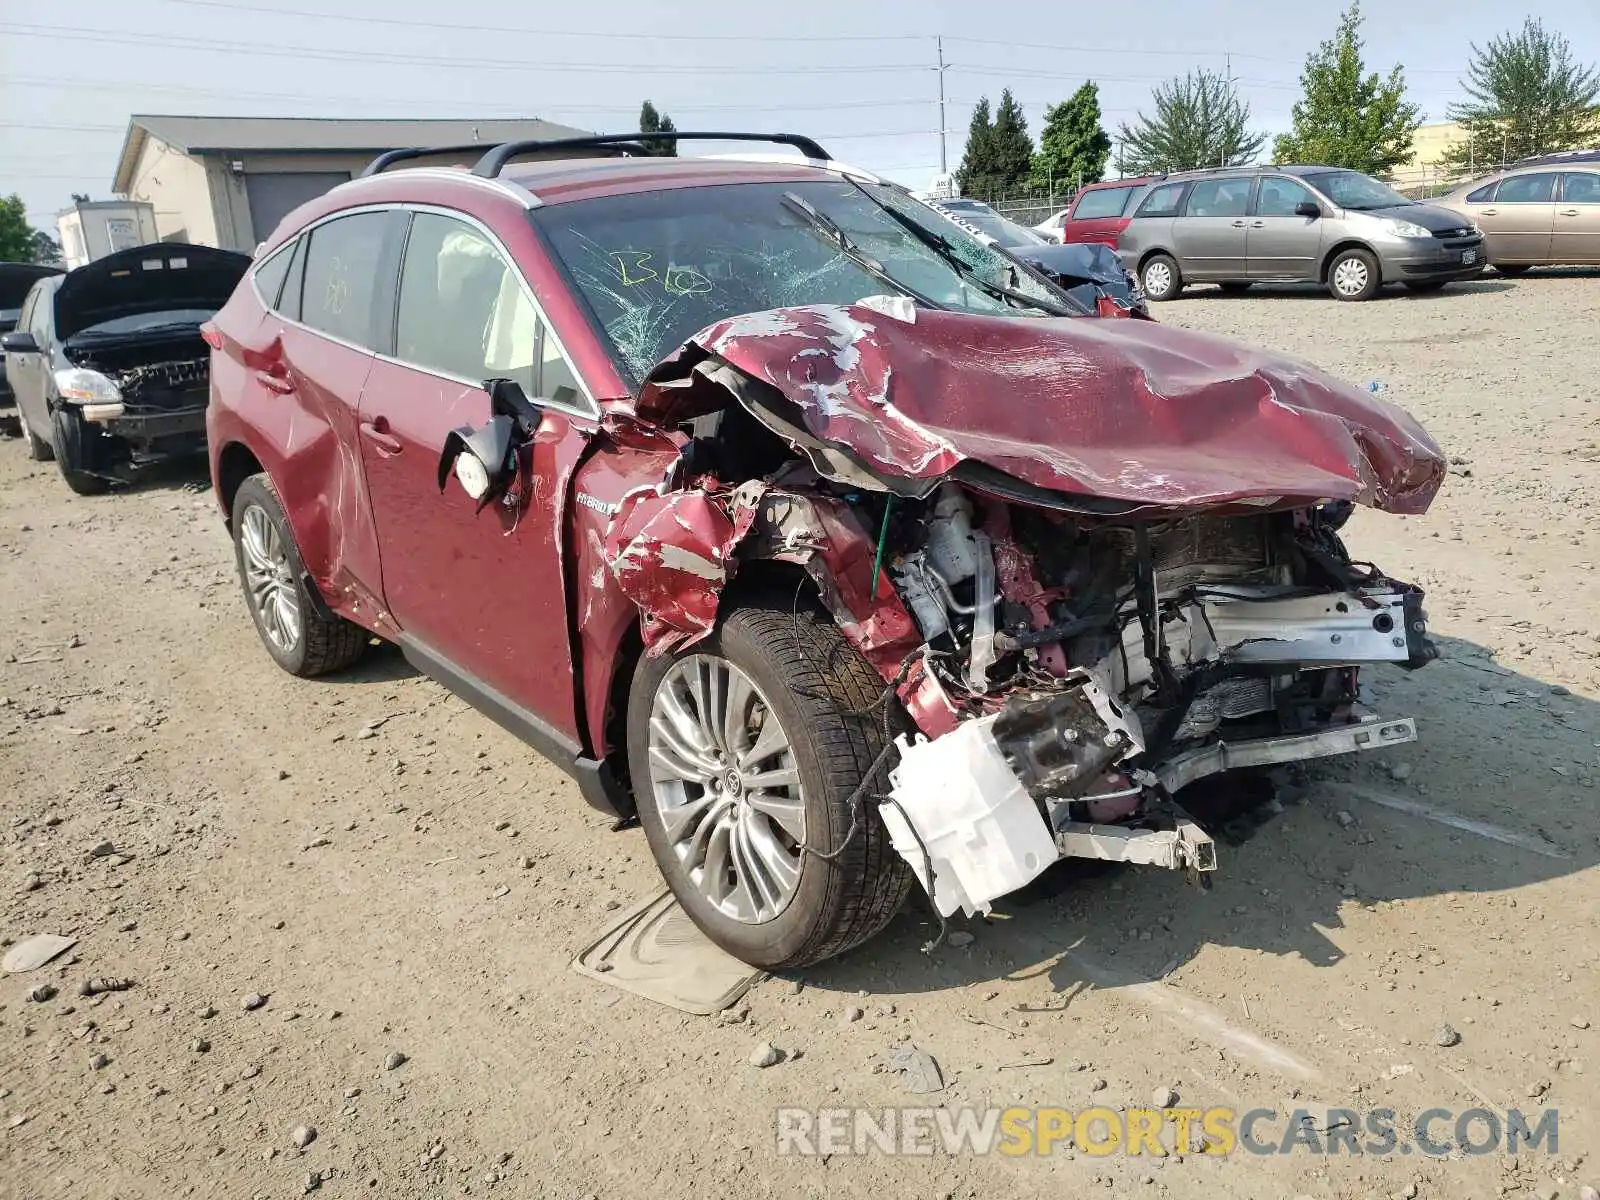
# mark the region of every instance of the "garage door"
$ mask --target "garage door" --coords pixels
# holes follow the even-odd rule
[[[293,173],[250,173],[245,175],[245,185],[256,242],[264,241],[288,213],[300,205],[325,193],[333,187],[350,179],[349,172],[297,172]]]

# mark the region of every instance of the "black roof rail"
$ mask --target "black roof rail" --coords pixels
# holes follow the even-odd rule
[[[494,147],[495,143],[481,142],[449,146],[400,148],[388,151],[377,156],[360,173],[356,178],[363,178],[378,174],[399,162],[439,155],[481,153]]]
[[[781,133],[765,134],[746,132],[671,132],[600,135],[563,139],[514,141],[497,146],[484,155],[472,169],[474,175],[495,179],[512,159],[527,153],[613,147],[624,153],[647,154],[645,142],[671,141],[680,143],[687,140],[765,142],[792,146],[811,159],[831,162],[831,157],[816,141],[802,135]]]

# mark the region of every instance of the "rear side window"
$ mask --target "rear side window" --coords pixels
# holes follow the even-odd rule
[[[1120,217],[1134,189],[1130,186],[1101,188],[1088,190],[1080,197],[1073,212],[1074,219]]]
[[[1563,174],[1563,200],[1568,203],[1581,204],[1600,204],[1600,174],[1581,172]]]
[[[269,309],[277,309],[284,280],[288,273],[294,251],[298,248],[298,241],[280,248],[255,268],[253,279],[261,298]]]
[[[382,265],[386,221],[384,213],[370,212],[338,218],[319,225],[310,232],[305,266],[300,320],[318,331],[370,349],[377,345],[377,304]]]
[[[1508,177],[1501,180],[1495,203],[1548,203],[1554,200],[1555,173],[1538,173],[1526,175]]]
[[[1182,201],[1185,185],[1181,183],[1173,183],[1154,188],[1137,210],[1136,216],[1159,217],[1172,217],[1177,215]]]
[[[1247,212],[1251,183],[1251,179],[1247,177],[1204,180],[1193,185],[1184,214],[1190,217],[1223,217],[1242,216]]]
[[[1492,200],[1498,180],[1492,181],[1470,193],[1465,198],[1467,203],[1486,203]]]

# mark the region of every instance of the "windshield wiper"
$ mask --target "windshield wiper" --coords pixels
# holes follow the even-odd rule
[[[924,244],[934,250],[964,278],[995,298],[1021,305],[1055,316],[1073,316],[1080,315],[1068,309],[1046,303],[1039,299],[985,278],[980,271],[957,254],[953,245],[947,238],[922,226],[916,221],[879,201],[863,188],[862,192],[888,216]]]
[[[780,202],[785,209],[799,217],[808,228],[869,274],[922,304],[935,309],[940,306],[894,277],[880,262],[860,249],[841,226],[832,218],[795,193],[787,191]]]

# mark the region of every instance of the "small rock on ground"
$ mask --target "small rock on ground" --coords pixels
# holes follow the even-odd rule
[[[1435,1044],[1441,1047],[1452,1047],[1460,1043],[1461,1035],[1454,1027],[1447,1023],[1442,1023],[1436,1029],[1434,1035]]]
[[[314,1127],[307,1125],[299,1125],[292,1130],[290,1137],[295,1146],[303,1149],[316,1139],[318,1133]]]
[[[764,1041],[757,1044],[750,1053],[748,1060],[751,1066],[758,1068],[767,1068],[780,1062],[782,1057],[781,1052],[770,1043]]]

